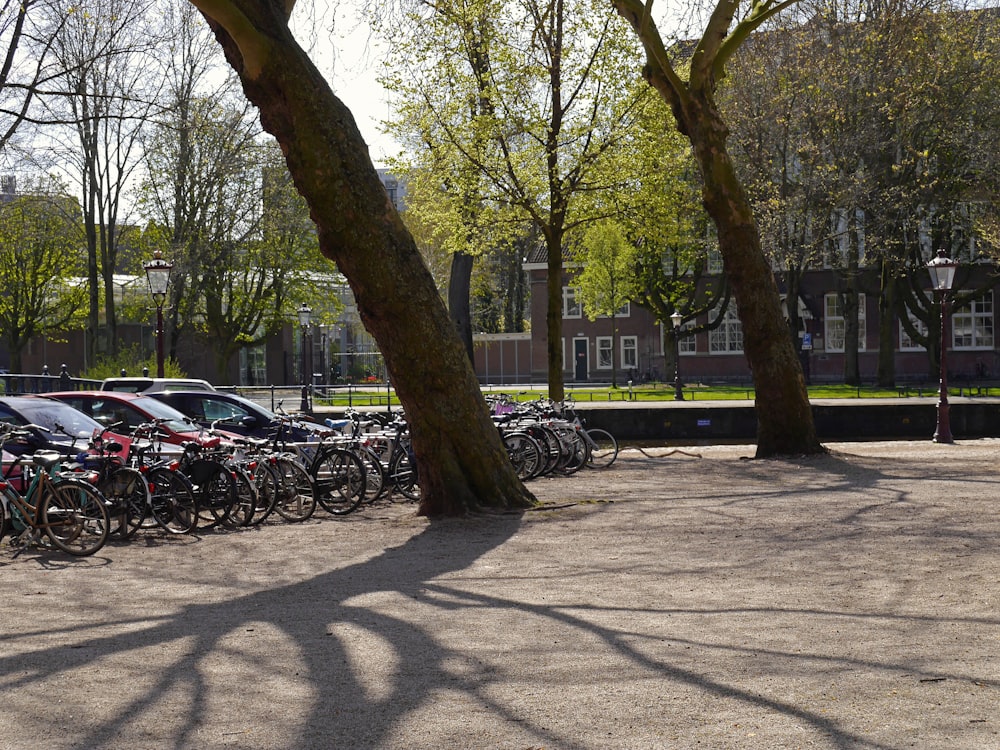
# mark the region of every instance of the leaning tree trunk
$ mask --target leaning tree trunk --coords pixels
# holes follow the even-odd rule
[[[711,102],[692,97],[685,119],[689,136],[704,179],[703,200],[707,211],[716,224],[725,273],[732,287],[742,325],[744,351],[753,374],[757,423],[757,457],[820,452],[824,450],[818,440],[800,362],[781,312],[779,294],[773,272],[762,251],[759,233],[750,205],[727,153],[725,142],[728,131]]]
[[[207,18],[250,99],[260,109],[262,124],[280,143],[296,187],[305,198],[317,227],[321,252],[335,261],[352,289],[364,325],[379,344],[410,424],[422,496],[420,512],[428,515],[459,514],[479,508],[527,507],[533,499],[515,474],[481,396],[475,374],[429,271],[381,184],[350,111],[336,96],[289,32],[286,13],[292,6],[265,0],[192,0]]]

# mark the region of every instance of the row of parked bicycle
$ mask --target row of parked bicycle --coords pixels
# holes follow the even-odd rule
[[[18,425],[0,422],[0,446],[6,455],[0,489],[0,538],[9,533],[15,545],[49,544],[72,555],[93,555],[111,538],[127,540],[144,528],[179,534],[216,527],[256,526],[274,515],[298,523],[311,517],[319,506],[333,515],[345,515],[375,500],[410,501],[419,499],[419,484],[406,421],[401,413],[387,416],[350,412],[345,420],[327,423],[328,431],[316,442],[294,442],[287,438],[296,421],[284,414],[275,432],[265,439],[225,433],[223,423],[202,430],[201,437],[178,446],[163,443],[162,420],[152,420],[125,431],[121,422],[94,431],[77,452],[42,450],[6,453],[47,427],[36,424]],[[618,447],[613,437],[603,430],[586,430],[571,408],[542,401],[518,404],[505,399],[492,403],[494,418],[518,475],[525,480],[551,473],[569,474],[586,466],[607,467],[617,458]],[[67,431],[57,422],[52,428]]]

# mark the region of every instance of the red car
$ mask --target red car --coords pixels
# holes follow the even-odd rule
[[[125,425],[114,430],[119,433],[131,433],[138,425],[161,419],[159,430],[165,443],[178,445],[188,441],[205,442],[213,439],[203,429],[172,407],[148,396],[132,393],[108,391],[68,391],[45,394],[45,397],[60,401],[82,412],[106,427],[121,422]]]

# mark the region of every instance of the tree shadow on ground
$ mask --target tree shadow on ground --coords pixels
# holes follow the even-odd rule
[[[241,744],[239,733],[269,718],[283,727],[279,745],[291,748],[388,747],[401,723],[443,690],[469,696],[498,722],[515,721],[537,741],[555,747],[592,746],[519,714],[492,691],[498,677],[486,671],[454,669],[455,660],[468,658],[445,645],[432,628],[419,622],[419,608],[429,606],[458,613],[479,610],[537,618],[597,641],[629,664],[631,670],[787,717],[825,737],[830,747],[879,749],[891,747],[846,729],[836,719],[740,686],[735,682],[672,660],[668,652],[656,656],[635,644],[648,634],[601,624],[599,603],[569,607],[558,601],[546,605],[483,592],[489,581],[472,592],[443,580],[470,567],[484,555],[508,543],[525,523],[520,516],[435,521],[400,544],[364,560],[328,572],[216,602],[187,604],[171,615],[102,624],[97,635],[91,630],[57,633],[60,643],[0,657],[0,671],[5,691],[30,690],[54,674],[70,675],[131,653],[138,659],[151,648],[176,649],[178,655],[147,684],[128,693],[128,700],[92,722],[67,722],[75,746],[97,749],[119,747],[118,739],[137,719],[170,712],[174,722],[166,724],[157,747],[199,747],[199,734],[215,717],[212,711],[213,667],[221,659],[247,660],[246,685],[229,685],[227,689],[247,691],[247,724],[232,727],[233,746],[267,746],[251,740]],[[899,491],[875,465],[859,472],[833,458],[823,460],[822,471],[795,486],[761,487],[752,501],[818,489],[835,493],[846,484],[893,494]],[[725,614],[858,618],[858,612],[787,607],[726,609],[664,606],[652,612],[654,616]],[[349,641],[356,637],[379,639],[391,666],[379,668],[391,678],[381,690],[372,690],[364,673],[372,666],[358,661]],[[274,716],[274,708],[260,704],[254,680],[286,685],[291,692],[306,685],[291,717]],[[717,513],[719,507],[749,502],[705,488],[703,496],[691,502],[700,513]],[[276,664],[267,650],[274,637],[295,644],[297,664]],[[841,667],[913,672],[913,665],[866,662],[844,656]],[[776,649],[771,657],[808,666],[824,656]],[[712,650],[739,650],[736,645],[690,640],[689,644]],[[7,633],[0,641],[10,646],[40,633]],[[415,610],[400,613],[399,597],[412,601]],[[745,471],[740,467],[715,467],[716,473]],[[612,508],[594,504],[586,512],[609,512]],[[890,618],[898,615],[887,613],[861,617]],[[798,541],[804,548],[816,539]]]

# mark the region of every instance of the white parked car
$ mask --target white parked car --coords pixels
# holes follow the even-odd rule
[[[160,392],[197,390],[212,391],[216,390],[210,383],[201,379],[139,377],[118,377],[105,379],[102,383],[100,390],[144,394]]]

